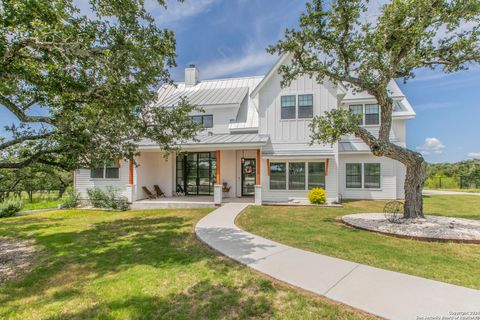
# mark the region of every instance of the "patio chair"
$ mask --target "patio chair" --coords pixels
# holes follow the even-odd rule
[[[165,194],[164,193],[158,185],[154,185],[154,187],[156,194],[157,197],[161,197],[161,196],[165,197]]]
[[[185,195],[185,191],[183,187],[179,184],[177,184],[176,191],[177,196],[181,195]]]
[[[156,197],[147,187],[143,186],[142,185],[142,189],[144,193],[145,194],[147,199],[155,199]]]

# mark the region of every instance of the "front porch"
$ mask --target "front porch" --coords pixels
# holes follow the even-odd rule
[[[163,197],[155,199],[145,199],[136,201],[131,204],[131,209],[138,210],[158,209],[181,208],[211,208],[219,206],[214,202],[214,196],[177,196],[173,197]],[[222,203],[254,203],[254,197],[243,197],[241,198],[223,198]]]

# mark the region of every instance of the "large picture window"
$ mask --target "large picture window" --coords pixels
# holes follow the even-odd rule
[[[270,165],[270,189],[273,190],[285,190],[286,188],[286,163],[271,162]]]
[[[290,162],[289,165],[289,190],[305,190],[305,162]]]
[[[204,128],[213,128],[213,115],[196,115],[191,117],[194,122],[202,124]]]
[[[367,188],[380,188],[381,186],[381,174],[380,163],[365,163],[364,166],[364,187]]]
[[[349,188],[362,188],[362,164],[360,163],[347,163],[346,166],[346,187]]]
[[[281,119],[295,119],[296,117],[296,102],[295,104],[296,96],[294,95],[290,95],[286,96],[282,96],[281,99]]]
[[[102,167],[92,168],[90,171],[90,177],[93,179],[118,179],[119,177],[119,168],[115,161],[112,160]]]
[[[325,163],[323,162],[309,162],[308,165],[308,189],[310,190],[317,187],[324,188],[325,188]]]
[[[313,116],[313,95],[311,94],[306,94],[304,95],[298,95],[298,118],[312,118]]]

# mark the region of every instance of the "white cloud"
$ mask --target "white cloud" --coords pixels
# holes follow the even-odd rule
[[[466,155],[470,158],[476,159],[480,159],[480,152],[471,152]]]
[[[156,22],[161,25],[165,25],[166,23],[170,23],[175,22],[188,17],[197,15],[207,11],[211,8],[212,5],[220,0],[199,0],[180,2],[176,0],[168,0],[166,4],[167,8],[166,9],[159,5],[156,0],[147,0],[145,4],[146,10],[154,17]]]
[[[429,137],[425,139],[425,143],[421,146],[416,147],[417,151],[418,151],[424,155],[435,154],[440,154],[444,151],[445,146],[440,140],[434,137]]]
[[[233,57],[223,56],[225,57],[207,64],[200,69],[201,77],[207,79],[227,76],[242,72],[257,71],[256,74],[262,74],[268,66],[272,66],[278,57],[267,53],[264,48],[261,47],[255,50],[247,50],[245,54]]]

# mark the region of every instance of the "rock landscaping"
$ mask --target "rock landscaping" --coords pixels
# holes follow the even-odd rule
[[[342,217],[342,221],[349,226],[365,230],[402,237],[428,241],[448,241],[468,243],[480,243],[480,221],[467,219],[436,216],[428,216],[424,219],[418,219],[410,220],[401,219],[395,223],[389,222],[385,217],[383,213],[367,213],[365,214],[351,214]]]

